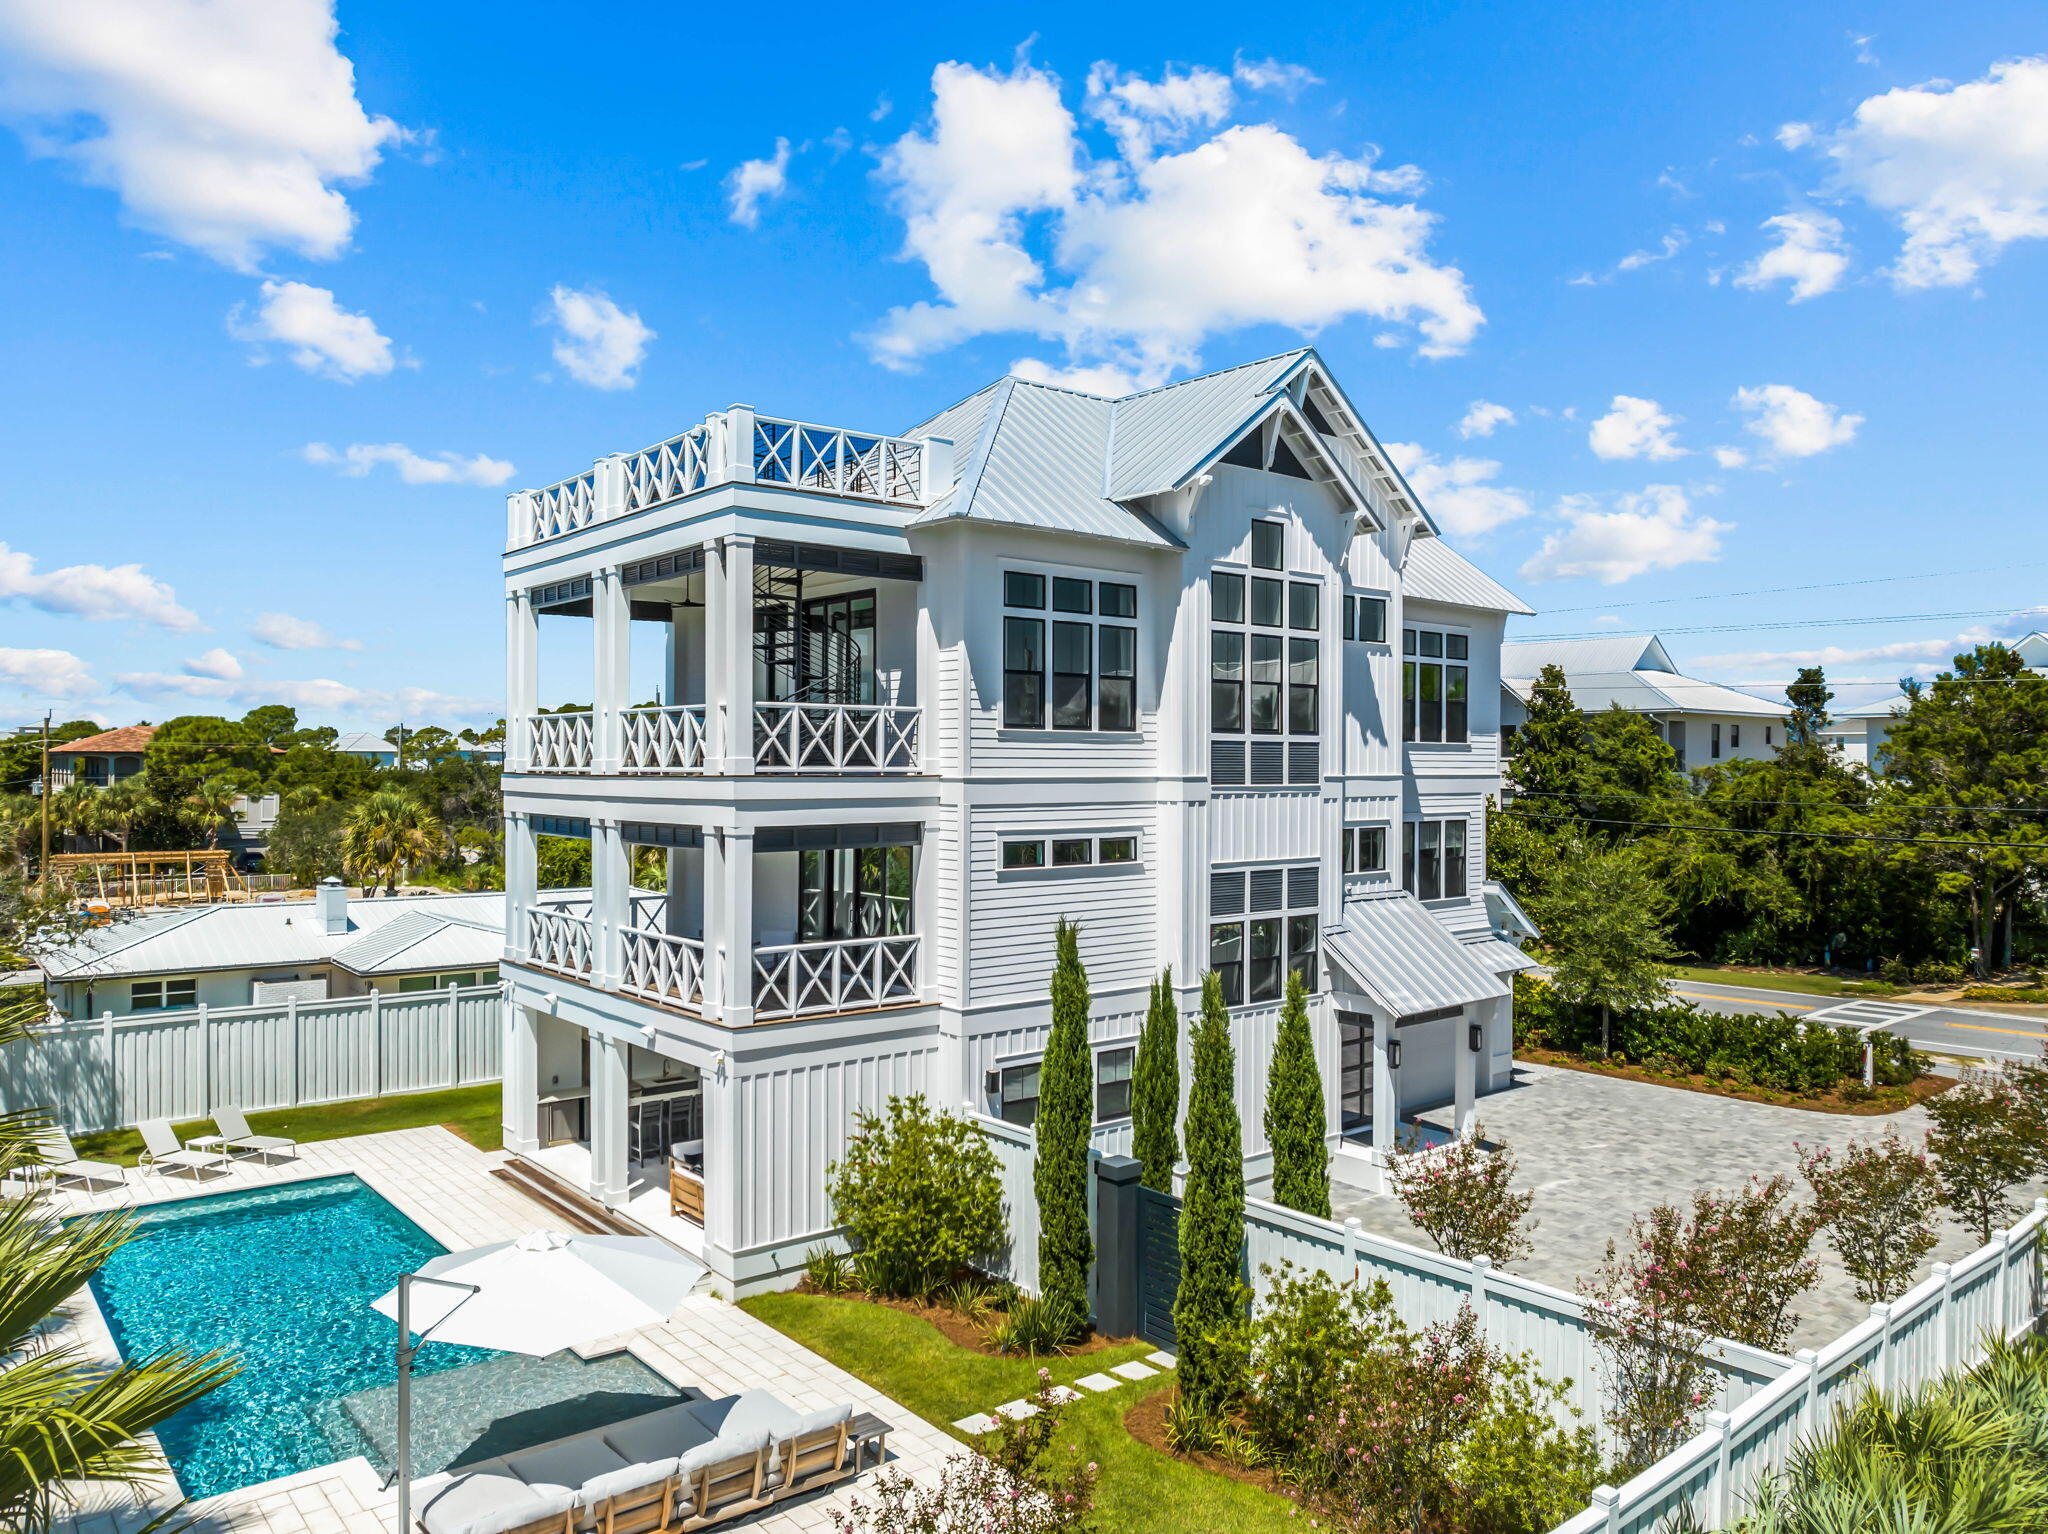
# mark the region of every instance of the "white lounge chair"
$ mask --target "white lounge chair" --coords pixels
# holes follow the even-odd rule
[[[252,1155],[267,1159],[274,1153],[297,1157],[297,1140],[288,1137],[257,1135],[250,1130],[245,1113],[241,1108],[215,1108],[211,1116],[218,1133],[194,1138],[186,1143],[192,1149],[221,1151],[231,1156]]]
[[[126,1183],[126,1170],[112,1163],[84,1159],[79,1156],[68,1134],[61,1126],[51,1125],[39,1135],[39,1144],[43,1157],[42,1170],[60,1185],[67,1180],[86,1183],[88,1187],[95,1182]]]
[[[209,1171],[229,1171],[232,1166],[231,1158],[218,1151],[189,1149],[182,1145],[168,1119],[155,1119],[138,1124],[138,1130],[146,1146],[139,1163],[144,1170],[163,1175],[176,1171],[189,1172],[196,1180]]]

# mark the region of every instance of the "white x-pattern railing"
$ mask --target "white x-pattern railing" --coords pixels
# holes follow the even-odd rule
[[[630,928],[623,933],[623,990],[660,1000],[676,1002],[695,1007],[701,1004],[704,978],[704,948],[701,942],[660,932]]]
[[[917,773],[921,708],[892,705],[864,705],[769,702],[755,705],[755,766],[759,772]]]
[[[753,451],[755,480],[828,491],[838,495],[920,505],[920,490],[923,482],[924,448],[919,440],[874,435],[799,422],[756,417]]]
[[[594,521],[596,513],[596,470],[592,469],[539,491],[533,492],[531,542],[538,542],[565,534]]]
[[[701,424],[677,436],[636,453],[625,455],[625,496],[623,512],[629,512],[695,493],[711,481],[711,435],[707,426]]]
[[[588,772],[593,766],[594,719],[590,711],[532,715],[528,721],[528,770],[536,772]]]
[[[623,710],[621,772],[638,774],[702,772],[705,758],[704,707],[676,705]]]
[[[573,974],[587,974],[592,970],[593,952],[592,923],[588,916],[573,915],[565,910],[536,907],[528,911],[528,955],[533,964]]]
[[[913,1002],[919,997],[917,973],[920,939],[915,934],[884,937],[758,947],[754,952],[754,1003],[757,1020],[831,1014]]]

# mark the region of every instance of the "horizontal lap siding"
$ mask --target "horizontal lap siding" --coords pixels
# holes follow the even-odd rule
[[[1158,907],[1156,817],[1150,806],[1102,807],[1049,806],[976,811],[968,851],[972,1003],[1046,996],[1054,959],[1054,927],[1062,915],[1081,924],[1081,954],[1095,991],[1111,991],[1146,985],[1154,974]],[[1094,835],[1136,829],[1142,847],[1138,866],[1003,875],[1000,847],[1004,838]]]

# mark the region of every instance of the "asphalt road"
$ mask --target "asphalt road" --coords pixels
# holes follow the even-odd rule
[[[2048,1043],[2048,1019],[1897,998],[1859,1000],[1686,980],[1669,981],[1672,991],[1706,1008],[1724,1013],[1766,1015],[1782,1009],[1796,1017],[1813,1017],[1844,1025],[1876,1025],[1907,1038],[1917,1047],[1939,1053],[1968,1057],[2033,1057]]]

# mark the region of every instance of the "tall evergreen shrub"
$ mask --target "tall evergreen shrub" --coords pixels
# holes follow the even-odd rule
[[[1088,1157],[1093,1117],[1093,1062],[1088,1038],[1090,997],[1087,977],[1078,952],[1078,926],[1061,917],[1056,929],[1056,959],[1050,987],[1052,1023],[1041,1066],[1034,1184],[1040,1219],[1039,1288],[1046,1303],[1069,1310],[1077,1327],[1089,1318],[1087,1287],[1093,1252],[1087,1202]]]
[[[1239,1391],[1240,1356],[1232,1335],[1241,1316],[1244,1188],[1240,1121],[1234,1097],[1234,1051],[1219,977],[1212,972],[1204,976],[1202,1010],[1192,1038],[1192,1076],[1186,1126],[1188,1173],[1179,1233],[1180,1276],[1173,1310],[1182,1409],[1200,1418],[1215,1418]]]
[[[1178,1122],[1179,1104],[1178,1013],[1170,967],[1153,983],[1146,1020],[1140,1037],[1132,1078],[1132,1151],[1142,1167],[1141,1185],[1162,1192],[1172,1192],[1172,1170],[1179,1157]]]
[[[1325,1220],[1331,1217],[1323,1088],[1313,1044],[1306,988],[1299,974],[1290,970],[1269,1075],[1263,1127],[1273,1156],[1273,1202]]]

